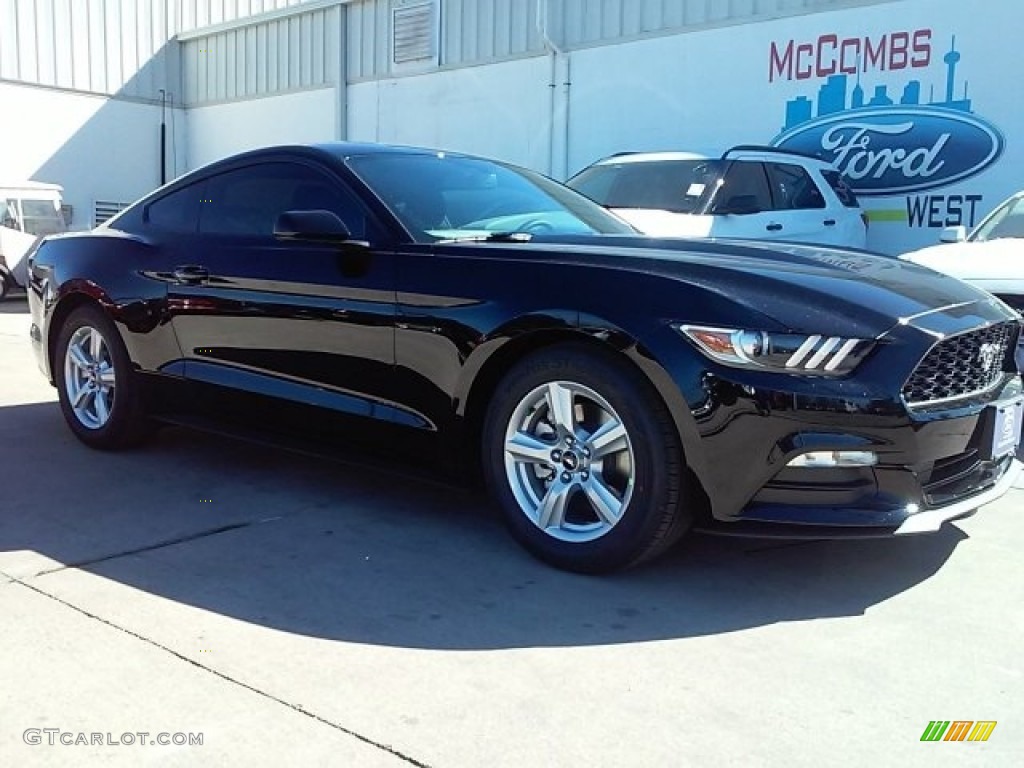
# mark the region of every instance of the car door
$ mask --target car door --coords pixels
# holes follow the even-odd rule
[[[765,166],[772,195],[772,218],[778,228],[773,234],[777,239],[832,245],[855,245],[844,237],[844,227],[836,210],[830,210],[823,192],[805,168],[798,164],[779,162],[766,162]]]
[[[819,168],[811,174],[816,178],[820,177],[827,198],[831,198],[827,213],[834,212],[837,223],[835,227],[836,242],[841,245],[859,248],[867,248],[868,220],[856,195],[840,172],[834,169]]]
[[[386,401],[394,364],[394,257],[378,224],[342,180],[316,166],[284,160],[241,166],[209,178],[202,189],[197,234],[175,250],[177,259],[167,293],[170,318],[184,356],[184,377],[217,392],[248,393],[257,404],[288,402],[365,418],[389,420],[394,412]],[[334,211],[347,224],[355,239],[367,241],[367,247],[341,247],[330,244],[276,240],[272,229],[282,211],[315,209]]]
[[[760,239],[782,239],[783,228],[773,210],[773,203],[767,176],[763,162],[743,160],[732,162],[726,170],[720,186],[711,202],[708,213],[711,219],[710,237]],[[732,212],[738,210],[745,212]]]

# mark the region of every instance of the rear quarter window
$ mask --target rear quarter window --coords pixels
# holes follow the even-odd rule
[[[145,221],[149,227],[165,232],[180,233],[195,233],[198,228],[199,213],[205,182],[199,182],[185,187],[162,197],[146,206]]]

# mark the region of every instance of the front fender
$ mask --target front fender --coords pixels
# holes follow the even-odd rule
[[[683,447],[688,465],[703,490],[709,479],[708,468],[700,444],[701,438],[689,403],[680,387],[679,373],[686,370],[696,391],[701,391],[701,370],[695,357],[696,353],[678,336],[655,340],[654,349],[633,334],[600,317],[589,315],[579,316],[569,311],[550,311],[530,315],[504,325],[473,350],[463,368],[457,390],[456,411],[461,420],[479,425],[491,393],[506,372],[522,358],[542,347],[569,342],[585,342],[626,357],[653,387],[668,409]],[[675,365],[666,365],[658,357],[676,353]],[[670,334],[676,334],[669,328],[664,329]]]

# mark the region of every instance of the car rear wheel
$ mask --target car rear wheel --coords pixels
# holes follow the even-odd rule
[[[152,430],[142,411],[139,387],[124,345],[111,320],[98,307],[86,306],[73,310],[60,330],[55,358],[55,374],[61,407],[66,421],[74,434],[85,443],[95,448],[114,449],[134,444]]]
[[[634,369],[602,352],[573,344],[545,350],[522,361],[499,384],[484,426],[484,465],[489,487],[499,503],[511,533],[533,555],[557,567],[580,572],[603,572],[629,567],[656,556],[673,544],[691,526],[693,515],[682,503],[684,464],[680,443],[667,409],[650,385]]]

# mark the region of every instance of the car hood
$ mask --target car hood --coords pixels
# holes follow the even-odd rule
[[[625,208],[611,208],[610,210],[644,234],[660,237],[709,237],[713,217],[658,209]]]
[[[947,243],[928,247],[901,255],[901,259],[922,265],[965,280],[1003,280],[1014,279],[1024,282],[1024,261],[1021,257],[1024,252],[1024,238],[1002,238],[980,242]]]
[[[551,256],[584,263],[657,275],[703,288],[772,320],[789,331],[874,338],[882,335],[898,324],[924,324],[935,333],[952,333],[1015,316],[990,295],[962,281],[906,261],[862,251],[789,243],[728,240],[694,240],[612,236],[593,238],[541,238],[534,245],[551,251]],[[691,318],[701,323],[715,318]],[[924,316],[930,316],[927,323],[918,323]]]

